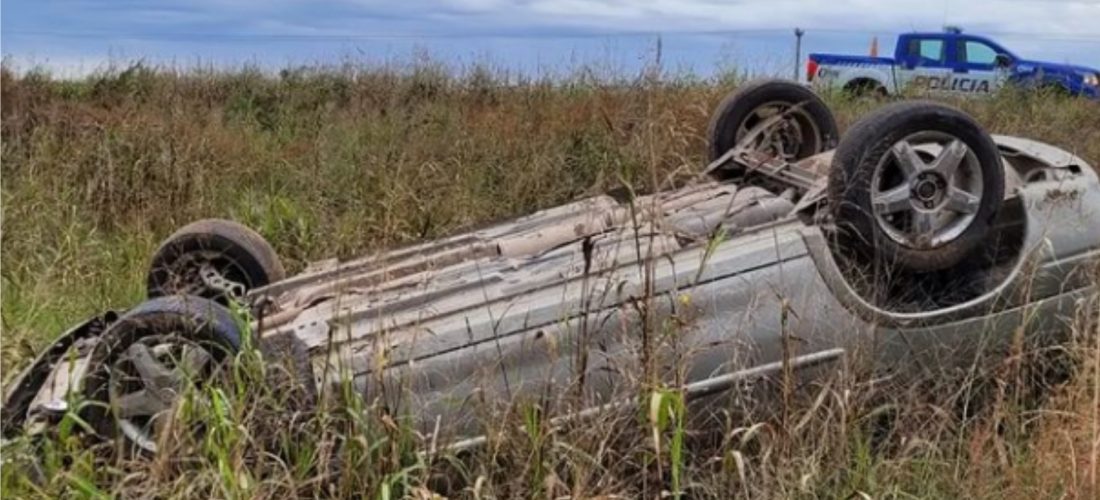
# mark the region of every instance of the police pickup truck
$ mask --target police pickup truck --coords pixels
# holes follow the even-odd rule
[[[810,54],[806,76],[815,87],[838,88],[857,94],[896,94],[907,88],[934,93],[951,93],[967,95],[988,95],[1007,85],[1013,84],[1027,88],[1040,88],[1100,100],[1100,71],[1086,67],[1022,59],[989,38],[962,33],[959,29],[950,29],[944,32],[903,34],[898,37],[895,58],[838,55],[834,54]]]

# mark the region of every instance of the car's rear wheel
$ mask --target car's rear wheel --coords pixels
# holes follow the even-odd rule
[[[987,236],[1004,197],[1004,173],[1001,159],[992,138],[969,116],[953,107],[927,102],[908,102],[886,106],[867,116],[850,129],[837,148],[829,178],[829,202],[838,232],[838,241],[843,248],[854,248],[862,254],[917,272],[941,270],[957,264],[973,252]]]
[[[283,279],[286,273],[275,251],[265,239],[254,231],[236,222],[218,219],[207,219],[188,224],[167,238],[154,254],[147,277],[147,293],[150,298],[171,295],[194,295],[224,302],[227,297],[239,298],[249,291]]]
[[[740,145],[789,162],[801,160],[833,148],[839,136],[835,118],[825,103],[809,89],[796,83],[780,80],[762,80],[743,85],[724,99],[713,113],[709,128],[709,159],[714,162],[732,149]],[[719,172],[725,176],[735,176],[741,173],[726,167]]]

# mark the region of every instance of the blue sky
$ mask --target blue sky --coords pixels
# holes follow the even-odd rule
[[[788,71],[793,64],[793,26],[806,28],[805,51],[866,52],[870,37],[878,35],[884,52],[892,49],[891,35],[901,31],[939,29],[945,24],[962,25],[968,32],[989,33],[1024,57],[1100,66],[1100,0],[841,0],[417,0],[395,1],[349,0],[224,0],[4,0],[0,20],[0,51],[17,66],[44,65],[64,74],[94,71],[109,62],[122,63],[135,59],[176,66],[197,64],[234,65],[249,63],[275,68],[299,64],[338,63],[343,61],[400,62],[425,55],[458,66],[480,61],[520,72],[565,71],[582,63],[617,71],[633,71],[652,58],[657,33],[661,35],[664,65],[671,70],[689,70],[705,75],[719,68],[742,67],[768,72]]]

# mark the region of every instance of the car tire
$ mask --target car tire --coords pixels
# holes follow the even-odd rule
[[[809,89],[797,83],[781,80],[760,80],[743,85],[723,99],[713,114],[708,129],[708,158],[712,162],[720,158],[737,145],[754,125],[774,110],[783,111],[799,104],[803,107],[792,114],[784,126],[792,126],[793,132],[786,137],[796,141],[786,141],[780,149],[788,161],[797,161],[831,149],[836,145],[839,135],[837,124],[831,111],[821,98]],[[740,174],[727,168],[723,172],[724,176]]]
[[[239,294],[283,279],[287,275],[275,251],[262,236],[245,226],[232,221],[219,219],[207,219],[191,223],[178,230],[163,242],[153,256],[147,276],[147,297],[152,298],[169,295],[188,294],[218,300],[225,304],[225,291],[208,285],[206,280],[201,277],[202,268],[208,264],[221,277],[240,286]]]
[[[194,296],[167,296],[149,300],[122,315],[104,332],[89,358],[84,392],[89,401],[82,416],[102,439],[120,438],[119,443],[125,455],[151,455],[157,452],[157,438],[155,430],[150,428],[158,418],[171,418],[170,411],[183,383],[202,383],[216,377],[218,368],[242,348],[242,332],[236,316],[224,306],[212,300]]]
[[[1004,171],[1000,155],[992,139],[975,120],[960,110],[942,104],[918,101],[887,105],[862,119],[847,132],[836,150],[828,181],[829,206],[837,231],[839,250],[853,249],[862,255],[915,272],[944,270],[960,262],[972,253],[986,238],[1004,197]]]
[[[99,439],[116,439],[123,456],[151,456],[157,452],[158,437],[155,429],[148,428],[156,418],[173,418],[170,412],[185,384],[201,385],[224,379],[228,365],[245,345],[242,318],[215,301],[197,296],[177,295],[152,299],[123,314],[104,331],[88,359],[88,371],[82,390],[90,403],[85,405],[81,415],[92,427]],[[254,345],[264,364],[262,386],[252,388],[266,401],[276,401],[279,411],[263,422],[283,423],[285,418],[308,414],[316,406],[317,390],[307,347],[290,332],[255,339]],[[181,370],[179,360],[188,360],[188,355],[177,356],[174,369],[181,375],[171,387],[156,386],[161,407],[155,415],[124,415],[124,398],[135,391],[150,388],[149,382],[128,356],[134,356],[133,345],[155,345],[149,352],[156,353],[158,348],[178,346],[190,349],[198,348],[205,352],[206,364]],[[121,382],[129,384],[122,393],[118,389]],[[160,392],[166,389],[173,392],[166,396]]]

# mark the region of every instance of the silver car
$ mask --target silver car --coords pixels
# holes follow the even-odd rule
[[[91,405],[87,417],[104,437],[114,436],[140,451],[155,452],[157,420],[168,416],[183,381],[206,375],[251,332],[267,356],[287,361],[310,397],[324,397],[327,387],[350,380],[365,398],[391,411],[414,416],[426,430],[438,426],[459,445],[477,444],[480,433],[476,409],[487,403],[576,395],[581,402],[570,418],[585,418],[632,398],[642,373],[693,398],[721,393],[749,380],[860,357],[890,370],[911,363],[942,365],[966,359],[978,348],[1002,346],[1022,324],[1031,332],[1056,332],[1090,300],[1095,305],[1100,257],[1100,182],[1092,165],[1056,147],[1017,137],[991,136],[962,111],[929,102],[892,103],[863,118],[841,138],[829,109],[811,91],[789,82],[768,81],[745,85],[721,104],[710,125],[711,163],[696,180],[674,190],[586,199],[452,237],[343,262],[321,261],[288,278],[271,247],[255,232],[229,221],[201,220],[170,236],[151,260],[148,301],[124,312],[103,313],[63,335],[9,385],[3,405],[4,436],[46,430],[66,411],[69,390],[108,404]],[[250,325],[224,304],[245,304]]]

